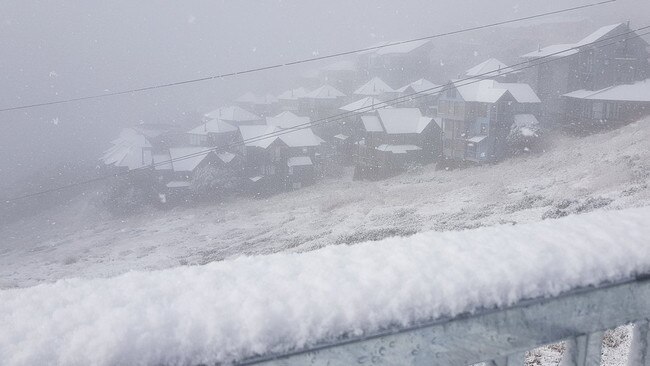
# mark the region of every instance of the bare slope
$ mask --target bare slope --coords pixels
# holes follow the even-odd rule
[[[282,194],[265,200],[243,199],[216,206],[148,213],[124,220],[110,220],[82,201],[70,207],[0,229],[0,288],[29,286],[37,283],[71,277],[110,276],[132,270],[169,268],[184,264],[199,264],[239,255],[308,250],[334,244],[353,243],[430,230],[445,231],[507,223],[516,224],[601,209],[614,209],[650,205],[650,118],[617,130],[582,138],[559,137],[545,154],[511,159],[500,164],[452,171],[435,171],[432,166],[381,182],[353,182],[349,175],[344,179],[328,181],[300,191]]]

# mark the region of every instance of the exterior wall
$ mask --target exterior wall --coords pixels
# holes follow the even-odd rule
[[[523,82],[530,84],[543,102],[540,117],[541,122],[548,124],[563,124],[565,116],[570,109],[562,95],[579,89],[594,90],[599,90],[607,87],[646,79],[650,71],[648,60],[649,55],[646,42],[639,38],[628,39],[631,35],[621,35],[630,30],[628,26],[622,26],[607,35],[608,40],[594,45],[581,48],[579,53],[567,58],[546,63],[526,70],[523,74]],[[541,61],[531,60],[531,65]],[[617,41],[616,45],[608,45]]]
[[[506,148],[506,139],[514,119],[515,112],[519,110],[529,108],[516,103],[512,97],[508,94],[497,103],[481,103],[475,102],[467,103],[462,101],[457,93],[445,93],[440,99],[438,112],[443,122],[442,140],[443,144],[442,153],[445,158],[460,161],[468,160],[480,163],[501,160],[505,156]],[[478,136],[488,136],[480,142],[470,142],[469,139]]]
[[[581,99],[567,98],[566,102],[567,108],[567,113],[566,118],[568,126],[578,127],[585,126],[585,127],[603,124],[613,125],[635,121],[644,117],[650,115],[650,102],[625,102],[605,101],[583,100]]]

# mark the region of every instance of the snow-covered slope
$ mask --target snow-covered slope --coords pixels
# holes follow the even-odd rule
[[[456,315],[483,307],[506,306],[523,299],[554,295],[578,287],[625,279],[650,272],[650,252],[648,248],[650,207],[618,211],[600,212],[517,226],[507,225],[456,232],[431,232],[352,246],[333,246],[306,253],[248,257],[196,266],[149,272],[133,272],[107,279],[73,279],[27,288],[0,291],[0,360],[9,365],[62,364],[68,365],[191,364],[226,362],[269,352],[284,352],[348,334],[361,335],[392,325],[409,325],[415,322]]]
[[[0,288],[22,287],[69,277],[106,277],[130,271],[169,268],[184,264],[198,264],[242,255],[311,250],[333,244],[354,243],[431,230],[446,231],[508,223],[525,223],[598,209],[615,209],[650,205],[650,118],[613,131],[582,138],[558,137],[544,154],[511,159],[500,164],[452,171],[437,171],[431,166],[381,182],[353,182],[349,173],[344,179],[327,181],[305,189],[275,196],[265,200],[241,199],[216,206],[151,212],[123,220],[108,220],[83,202],[47,213],[28,221],[0,228]]]

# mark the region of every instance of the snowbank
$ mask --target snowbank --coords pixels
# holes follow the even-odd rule
[[[4,365],[63,364],[69,365],[180,364],[236,360],[258,354],[285,351],[348,334],[361,335],[391,325],[403,325],[427,319],[453,315],[483,307],[504,306],[525,298],[554,295],[576,287],[623,279],[650,270],[650,252],[648,248],[650,207],[614,212],[601,212],[527,225],[492,227],[460,232],[427,233],[352,246],[337,246],[302,254],[278,254],[154,272],[133,272],[109,279],[65,280],[23,289],[0,291],[0,363]]]

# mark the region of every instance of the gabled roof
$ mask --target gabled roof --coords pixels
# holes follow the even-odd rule
[[[382,125],[387,134],[418,134],[424,131],[428,125],[432,122],[433,118],[422,116],[421,111],[417,108],[394,108],[390,109],[386,109],[378,110],[378,115]]]
[[[378,99],[374,97],[366,97],[346,105],[340,108],[341,110],[348,111],[358,111],[362,110],[365,111],[371,111],[380,108],[384,108],[389,107],[385,103]]]
[[[411,90],[415,93],[434,94],[439,93],[440,86],[433,83],[425,79],[420,79],[396,90],[401,93]]]
[[[467,102],[495,103],[501,99],[507,92],[519,103],[542,103],[539,98],[528,84],[520,83],[501,83],[494,80],[484,79],[476,79],[472,80],[467,80],[451,81],[456,88],[463,100]]]
[[[500,88],[495,86],[495,81],[491,80],[482,80],[478,81],[474,80],[461,80],[457,81],[452,81],[452,83],[464,101],[469,102],[495,103],[501,99],[508,91],[506,88]]]
[[[236,132],[237,128],[228,123],[221,120],[217,118],[218,119],[211,119],[187,132],[190,134],[198,135],[219,134]]]
[[[298,100],[298,99],[306,97],[306,96],[309,92],[307,89],[303,87],[299,87],[299,88],[288,90],[279,95],[278,98],[280,100]]]
[[[563,57],[575,54],[579,52],[578,48],[585,46],[598,41],[607,36],[612,32],[620,27],[625,26],[624,22],[606,26],[600,28],[577,43],[569,44],[558,44],[545,47],[533,52],[531,52],[522,56],[524,58],[554,57]]]
[[[231,122],[242,122],[257,121],[262,119],[260,117],[238,106],[230,106],[217,109],[205,114],[205,117],[209,119],[220,119],[224,121]]]
[[[246,147],[259,147],[265,149],[277,140],[276,132],[281,131],[277,127],[268,125],[255,125],[251,126],[240,126],[239,130],[243,140]],[[267,137],[262,137],[270,134],[274,135]]]
[[[591,34],[584,38],[575,45],[580,46],[584,46],[594,42],[596,42],[607,36],[616,29],[620,27],[625,26],[625,23],[618,23],[616,24],[609,25],[600,28]]]
[[[298,126],[305,126],[310,124],[310,118],[298,116],[290,111],[285,111],[273,117],[266,117],[267,124],[278,127],[282,129],[292,128]]]
[[[492,77],[501,75],[504,73],[512,72],[513,70],[505,64],[497,59],[491,58],[473,67],[466,71],[466,75],[470,77]]]
[[[231,162],[236,156],[235,154],[228,152],[220,152],[215,155],[221,160],[221,161],[227,164]]]
[[[597,91],[579,90],[563,95],[566,97],[577,99],[591,100],[614,101],[645,102],[650,102],[650,78],[642,81],[638,81],[632,84],[628,84],[618,85],[602,89]]]
[[[119,167],[126,167],[130,170],[136,169],[151,165],[153,158],[151,152],[151,145],[145,136],[133,128],[125,128],[120,133],[119,137],[111,142],[112,146],[103,153],[100,159],[107,165],[113,165]]]
[[[384,82],[384,81],[377,77],[374,77],[369,81],[354,92],[354,94],[360,95],[371,96],[377,96],[386,93],[392,93],[396,91]]]
[[[174,172],[192,172],[197,168],[200,163],[206,159],[208,155],[212,153],[211,148],[201,147],[178,147],[174,148],[170,148],[169,152],[172,162],[171,162]]]
[[[246,147],[259,147],[265,149],[272,145],[275,141],[279,140],[289,147],[315,147],[320,145],[323,141],[320,137],[316,136],[310,128],[306,128],[294,130],[283,130],[275,126],[265,125],[257,126],[240,126],[239,128]]]
[[[530,85],[523,83],[503,83],[495,82],[495,87],[499,88],[503,88],[509,91],[518,103],[541,103],[540,99],[530,86]]]
[[[340,97],[345,97],[346,95],[332,86],[327,84],[326,84],[307,94],[304,98],[317,99],[336,99]]]
[[[407,54],[416,50],[423,46],[425,46],[431,42],[428,40],[420,40],[418,41],[413,41],[389,46],[378,49],[376,52],[377,55],[403,54]],[[386,42],[385,44],[396,43],[394,42]]]
[[[303,128],[305,129],[300,129],[289,132],[283,131],[281,135],[279,135],[279,139],[283,141],[288,147],[315,147],[319,146],[323,142],[324,142],[321,138],[314,134],[311,128]]]

